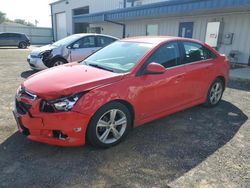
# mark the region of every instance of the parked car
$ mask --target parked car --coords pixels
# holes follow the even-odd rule
[[[173,37],[139,37],[124,39],[113,43],[90,56],[80,63],[73,63],[61,66],[35,74],[26,80],[19,88],[16,95],[16,103],[14,114],[20,131],[26,135],[32,140],[55,145],[68,146],[73,146],[85,144],[86,138],[93,146],[104,147],[109,147],[121,142],[132,128],[153,120],[196,105],[203,104],[209,107],[214,107],[220,102],[228,80],[229,63],[226,57],[204,43],[195,40]]]
[[[41,70],[60,65],[76,61],[80,61],[95,52],[101,48],[106,46],[115,41],[119,39],[111,36],[96,34],[74,34],[58,41],[52,44],[41,47],[36,49],[31,52],[27,59],[29,63],[31,69],[36,70]]]
[[[30,41],[29,39],[25,34],[21,33],[0,33],[0,46],[17,46],[19,48],[24,49],[28,47],[29,45],[30,47]]]

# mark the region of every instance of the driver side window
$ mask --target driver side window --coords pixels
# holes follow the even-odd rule
[[[180,54],[178,44],[177,42],[171,42],[166,44],[165,44],[158,48],[148,60],[149,63],[153,62],[158,63],[162,65],[166,68],[168,68],[176,66],[180,64]]]
[[[85,37],[77,41],[73,44],[73,48],[95,48],[96,46],[95,41],[95,37],[93,36],[88,36],[90,37]]]

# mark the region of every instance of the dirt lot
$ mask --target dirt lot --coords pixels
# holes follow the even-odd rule
[[[72,148],[65,148],[50,146],[29,141],[17,132],[16,125],[11,110],[12,110],[14,94],[18,86],[28,75],[32,74],[28,67],[26,60],[29,50],[9,49],[0,48],[0,125],[0,187],[109,187],[235,187],[250,187],[250,120],[250,84],[244,83],[231,82],[225,93],[222,103],[214,109],[209,109],[199,106],[158,120],[136,129],[131,132],[125,142],[113,148],[104,150],[97,149],[87,146]]]

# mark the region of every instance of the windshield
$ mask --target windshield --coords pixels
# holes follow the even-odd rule
[[[99,51],[95,53],[83,61],[82,63],[91,66],[108,70],[119,73],[129,72],[139,61],[148,51],[154,47],[154,45],[150,43],[132,42],[127,42],[119,41],[114,43],[113,43]]]
[[[75,41],[79,39],[81,37],[78,35],[73,35],[69,36],[58,41],[52,44],[52,45],[57,46],[66,45],[70,44]]]

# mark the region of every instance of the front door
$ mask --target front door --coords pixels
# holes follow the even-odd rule
[[[187,100],[186,95],[186,91],[185,66],[180,66],[180,53],[179,48],[177,42],[171,42],[160,47],[147,61],[145,65],[149,63],[155,62],[163,65],[166,69],[165,73],[156,75],[146,74],[138,77],[138,84],[143,85],[140,89],[137,94],[138,98],[137,102],[137,106],[141,107],[140,112],[143,112],[141,118],[150,118],[150,116],[164,112],[180,106],[184,104]]]
[[[177,36],[187,38],[192,38],[193,36],[193,24],[194,26],[193,22],[181,22],[179,26],[179,35]]]
[[[80,61],[84,59],[99,49],[99,47],[97,47],[96,42],[95,36],[86,36],[88,37],[84,37],[74,43],[71,47],[70,53],[71,61],[71,62],[76,61]]]

